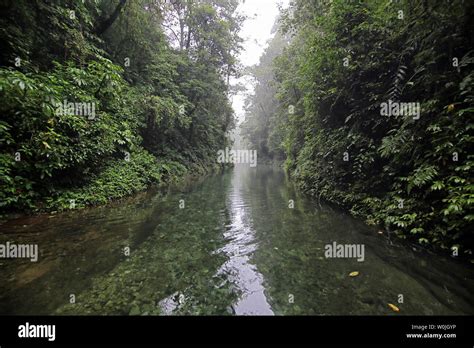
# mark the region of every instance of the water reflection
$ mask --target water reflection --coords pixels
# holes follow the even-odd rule
[[[0,260],[0,314],[197,315],[222,315],[227,314],[250,315],[335,315],[385,315],[394,314],[386,304],[395,302],[403,314],[421,315],[440,314],[474,314],[473,298],[474,282],[472,269],[454,260],[422,251],[412,250],[412,246],[381,236],[361,222],[340,211],[301,195],[279,169],[260,165],[256,168],[242,166],[164,195],[152,191],[108,206],[49,216],[47,215],[14,220],[0,226],[0,241],[39,245],[40,259],[35,263],[19,259]],[[360,263],[353,259],[325,259],[324,245],[334,243],[365,244],[365,261]],[[123,251],[124,246],[130,246],[130,257],[125,257]],[[69,303],[70,293],[76,296],[76,304]],[[354,278],[348,277],[353,270],[361,274]],[[186,207],[180,210],[179,203],[182,198]],[[397,303],[401,293],[405,303]],[[294,202],[294,208],[289,207],[290,200]]]
[[[223,233],[227,244],[218,251],[226,254],[229,259],[224,264],[218,272],[223,273],[231,276],[232,281],[242,294],[237,303],[232,305],[233,311],[238,315],[271,315],[273,313],[264,293],[263,278],[255,266],[250,261],[251,256],[258,246],[255,240],[255,232],[250,211],[251,207],[245,201],[243,197],[245,188],[242,182],[246,169],[237,164],[228,195],[228,205],[230,224],[226,225],[226,231]]]
[[[379,235],[363,223],[338,210],[311,200],[297,192],[281,171],[270,167],[260,166],[257,171],[247,175],[252,179],[245,180],[246,204],[253,208],[249,210],[253,228],[256,232],[254,241],[258,246],[252,257],[252,262],[263,276],[266,298],[275,314],[360,315],[394,315],[387,303],[396,303],[401,309],[400,314],[424,315],[441,314],[473,314],[474,310],[472,292],[474,288],[473,272],[471,268],[446,257],[419,250],[413,250],[411,245]],[[365,262],[360,262],[352,258],[326,259],[324,253],[325,245],[335,242],[345,244],[365,244]],[[353,271],[359,271],[359,276],[352,278],[347,275]],[[294,209],[289,208],[289,200],[294,200]]]

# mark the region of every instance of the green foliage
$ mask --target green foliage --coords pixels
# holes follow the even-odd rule
[[[169,3],[150,0],[124,1],[31,1],[18,0],[2,5],[0,40],[0,97],[2,101],[0,108],[0,211],[67,210],[71,200],[75,200],[75,207],[104,203],[144,189],[150,185],[175,181],[184,176],[216,169],[216,153],[230,143],[227,134],[233,125],[233,114],[228,97],[228,78],[237,72],[236,56],[240,46],[238,33],[242,19],[235,13],[237,1],[174,1],[171,7]],[[168,37],[169,19],[186,14],[186,45],[178,47],[172,38]]]
[[[472,229],[473,204],[472,177],[472,146],[473,76],[472,28],[468,24],[473,4],[464,2],[367,2],[294,0],[282,15],[282,27],[287,35],[292,35],[291,43],[271,66],[273,77],[270,83],[275,86],[279,105],[265,131],[259,134],[263,143],[271,141],[268,134],[277,132],[281,148],[285,149],[286,167],[304,191],[347,207],[355,214],[366,218],[369,223],[382,225],[403,237],[447,249],[461,245],[460,253],[470,254],[473,246]],[[389,101],[421,103],[420,119],[409,116],[390,117],[381,115],[381,103]],[[288,106],[294,106],[294,114],[289,114]]]
[[[127,115],[129,108],[123,105],[124,100],[114,97],[127,93],[125,81],[120,76],[121,69],[105,59],[99,61],[92,61],[83,69],[78,69],[73,64],[63,65],[56,64],[55,69],[46,74],[28,73],[24,74],[18,71],[7,69],[0,69],[0,93],[4,102],[1,107],[3,118],[6,141],[3,147],[3,156],[8,159],[4,168],[8,173],[0,178],[4,182],[1,193],[2,203],[7,208],[12,204],[23,208],[30,207],[32,202],[25,199],[22,206],[18,196],[10,196],[16,192],[39,197],[55,189],[56,185],[76,182],[100,166],[104,159],[111,158],[123,151],[137,147],[141,140],[136,134],[139,124]],[[88,115],[69,113],[63,106],[68,103],[79,101],[94,106],[96,113]],[[15,156],[20,157],[15,162]]]
[[[110,160],[99,173],[93,174],[88,178],[86,183],[77,188],[69,188],[65,190],[56,191],[50,196],[45,199],[45,209],[58,211],[60,210],[81,208],[90,205],[104,204],[114,199],[120,198],[145,189],[153,183],[161,183],[163,174],[161,173],[154,157],[145,151],[141,150],[140,152],[132,153],[130,157],[130,161],[124,161],[121,159]]]

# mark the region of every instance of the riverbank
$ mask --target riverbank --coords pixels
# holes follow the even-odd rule
[[[434,231],[439,231],[446,227],[437,224],[434,214],[423,214],[419,211],[427,210],[422,201],[418,201],[415,212],[412,200],[396,200],[393,196],[393,192],[380,192],[378,198],[365,191],[359,185],[355,188],[347,185],[344,190],[338,189],[332,180],[310,177],[299,167],[294,170],[285,169],[287,173],[301,191],[319,201],[323,201],[338,207],[348,212],[356,218],[364,221],[369,226],[376,227],[385,234],[389,234],[405,241],[412,243],[414,247],[432,251],[441,254],[447,255],[465,262],[474,263],[472,252],[472,240],[466,237],[463,243],[450,244],[441,238],[432,237],[434,242],[420,236],[420,233],[432,235]],[[421,228],[422,224],[426,224],[430,227]],[[466,230],[463,235],[468,235]]]
[[[34,215],[44,213],[53,214],[69,210],[73,210],[109,204],[145,191],[152,188],[162,190],[172,186],[185,184],[194,181],[211,173],[218,173],[226,168],[218,163],[180,162],[163,158],[159,159],[144,150],[130,156],[129,160],[111,160],[96,174],[90,177],[84,184],[65,188],[56,188],[51,195],[40,198],[29,204],[29,208],[20,211],[16,210],[7,211],[0,214],[0,223],[12,219],[27,215]]]

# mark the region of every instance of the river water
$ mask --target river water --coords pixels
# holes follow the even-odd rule
[[[453,259],[419,250],[366,226],[346,213],[300,194],[280,169],[260,165],[256,168],[241,166],[165,193],[152,190],[124,201],[105,206],[52,215],[45,215],[16,219],[0,225],[0,243],[37,244],[40,254],[38,262],[22,259],[0,259],[0,314],[195,315],[391,315],[474,314],[474,276],[472,268]],[[364,258],[326,258],[324,246],[335,243],[364,245]],[[389,303],[399,308],[399,313],[390,308]],[[348,276],[352,272],[358,272],[357,276]]]

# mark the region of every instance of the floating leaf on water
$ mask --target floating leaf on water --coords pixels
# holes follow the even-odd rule
[[[400,310],[398,307],[393,304],[389,303],[388,302],[388,306],[395,312],[399,312]]]
[[[350,273],[349,274],[350,277],[354,277],[359,275],[359,272],[358,271],[354,271]]]

